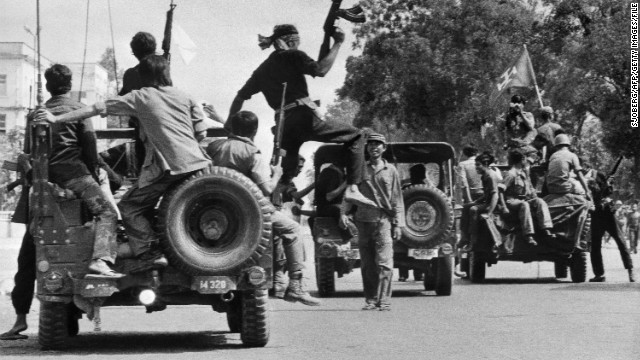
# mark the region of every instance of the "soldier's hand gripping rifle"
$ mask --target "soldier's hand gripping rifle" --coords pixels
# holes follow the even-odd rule
[[[280,158],[286,156],[286,151],[281,148],[281,145],[284,127],[285,117],[285,99],[287,84],[288,83],[284,81],[281,101],[281,105],[278,114],[278,120],[275,127],[274,132],[274,144],[271,162],[271,166],[276,166],[280,163]]]
[[[162,44],[163,56],[166,60],[170,62],[171,58],[170,52],[171,42],[172,26],[173,16],[173,12],[176,6],[172,0],[170,5],[170,9],[166,12],[166,19],[164,31],[164,36]]]
[[[340,9],[340,7],[342,0],[332,0],[332,4],[323,27],[324,33],[324,39],[320,49],[318,61],[322,60],[329,52],[330,48],[330,41],[335,29],[334,23],[339,17],[354,23],[365,23],[365,17],[363,13],[363,9],[358,5],[355,6],[349,9]]]

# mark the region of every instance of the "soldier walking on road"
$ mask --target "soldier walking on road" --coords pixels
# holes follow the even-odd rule
[[[360,186],[360,190],[366,197],[374,202],[376,206],[359,205],[354,216],[359,235],[358,243],[361,259],[361,268],[365,299],[366,303],[362,310],[390,310],[391,286],[393,271],[393,240],[400,239],[405,222],[403,197],[401,191],[401,184],[398,173],[394,166],[381,157],[387,147],[385,136],[378,134],[371,134],[368,139],[366,147],[370,158],[366,165],[364,179]],[[340,220],[346,222],[346,215]]]
[[[628,220],[627,224],[631,251],[637,255],[637,250],[638,242],[640,235],[640,211],[638,211],[638,203],[634,203],[631,207],[631,211],[628,216]]]
[[[284,96],[284,125],[282,139],[282,148],[287,151],[282,163],[284,173],[289,173],[297,166],[298,152],[301,146],[308,141],[317,141],[343,144],[348,151],[347,178],[348,185],[345,195],[345,200],[357,204],[374,205],[359,192],[358,185],[361,181],[364,162],[364,145],[366,140],[363,131],[348,124],[336,121],[322,120],[316,110],[317,106],[309,97],[305,75],[324,77],[332,67],[345,36],[341,28],[335,28],[333,35],[334,43],[327,55],[317,61],[312,59],[304,52],[298,49],[300,38],[298,31],[292,24],[276,25],[271,37],[260,37],[260,47],[265,49],[273,45],[275,50],[253,73],[234,99],[229,112],[230,117],[242,109],[243,103],[257,93],[262,92],[271,108],[279,114],[284,89],[286,89]]]

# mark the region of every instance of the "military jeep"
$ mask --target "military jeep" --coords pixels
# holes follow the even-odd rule
[[[450,144],[438,142],[399,142],[389,143],[383,157],[397,168],[404,185],[402,190],[405,208],[406,224],[400,240],[394,242],[394,268],[403,267],[424,272],[424,290],[435,291],[437,295],[450,295],[452,291],[455,237],[453,209],[454,205],[453,169],[455,152]],[[315,255],[316,273],[319,295],[325,297],[332,296],[335,292],[335,276],[341,277],[360,266],[357,236],[345,243],[340,235],[336,218],[317,217],[312,232],[315,245]],[[331,163],[336,159],[344,156],[342,145],[323,145],[315,153],[314,162],[316,181],[323,165]],[[429,183],[411,184],[408,178],[408,167],[416,164],[423,164],[427,169],[427,177]]]
[[[250,347],[265,346],[269,338],[269,322],[267,308],[267,289],[272,285],[271,224],[267,209],[268,202],[251,180],[234,170],[211,166],[192,175],[168,191],[158,204],[156,225],[161,238],[160,244],[169,261],[167,268],[131,273],[140,261],[126,254],[126,233],[118,237],[119,256],[113,268],[126,276],[118,279],[86,275],[92,253],[94,232],[93,223],[81,200],[66,196],[55,185],[48,182],[48,155],[51,150],[49,124],[31,124],[31,134],[33,174],[30,200],[32,221],[29,228],[36,244],[37,260],[37,296],[40,302],[39,341],[43,349],[63,348],[70,337],[78,334],[78,321],[84,313],[100,327],[100,308],[106,306],[139,306],[148,312],[164,310],[167,306],[200,304],[211,305],[214,311],[226,313],[230,332],[240,332],[243,345]],[[132,129],[97,130],[98,139],[132,139],[134,134]],[[222,129],[210,129],[208,136],[225,136]],[[124,153],[120,160],[132,158]]]
[[[528,244],[522,233],[517,214],[497,214],[492,217],[479,219],[479,232],[475,240],[469,246],[459,251],[461,270],[467,273],[469,279],[475,283],[484,282],[486,275],[486,267],[494,265],[501,261],[513,261],[526,263],[547,261],[554,263],[555,277],[559,279],[570,277],[573,282],[580,283],[586,281],[587,271],[588,253],[590,249],[591,202],[586,202],[579,196],[569,194],[565,195],[551,195],[544,198],[547,203],[553,223],[553,238],[548,238],[541,235],[543,231],[537,228],[538,224],[534,221],[536,228],[535,239],[537,246]],[[545,176],[546,168],[542,166],[533,166],[530,170],[533,185],[541,192]],[[510,167],[502,165],[497,167],[504,176]]]

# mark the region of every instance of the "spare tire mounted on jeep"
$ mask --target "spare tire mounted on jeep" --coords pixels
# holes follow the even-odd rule
[[[161,244],[172,265],[191,275],[218,275],[239,267],[255,265],[268,246],[271,236],[271,224],[269,220],[269,203],[255,184],[248,178],[236,171],[227,168],[212,166],[193,175],[169,191],[162,199],[158,214],[158,226],[162,235]]]
[[[433,246],[449,237],[452,231],[454,218],[452,208],[446,196],[443,192],[436,188],[431,187],[425,184],[418,184],[409,186],[403,190],[403,195],[406,217],[406,226],[403,230],[402,240],[407,246],[424,247]]]

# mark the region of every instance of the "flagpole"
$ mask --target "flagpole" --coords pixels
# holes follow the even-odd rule
[[[527,49],[526,44],[523,44],[524,49],[527,53],[527,55],[528,61],[527,61],[529,69],[532,75],[534,85],[539,103],[539,104],[541,108],[544,106],[539,89],[536,79],[534,71],[530,57],[528,54],[528,50]]]

